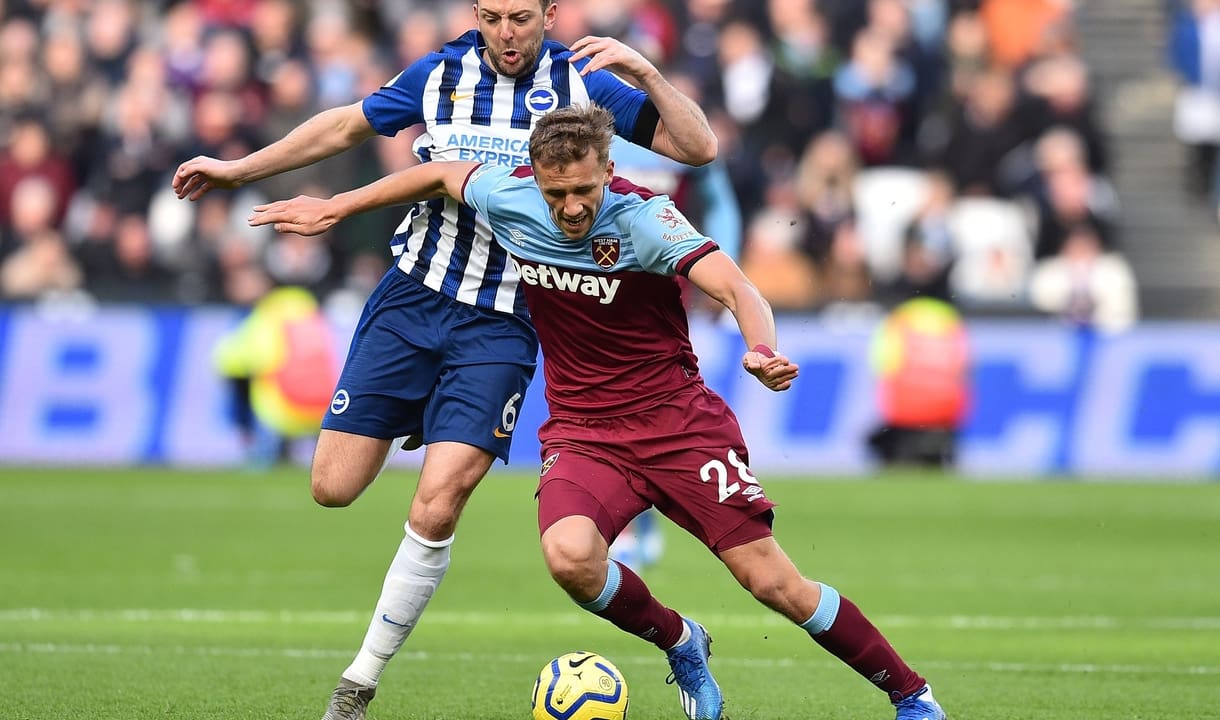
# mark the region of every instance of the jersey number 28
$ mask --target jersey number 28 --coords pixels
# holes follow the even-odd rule
[[[742,482],[757,489],[760,485],[748,467],[738,456],[734,450],[729,449],[727,455],[728,462],[736,471],[737,480],[729,481],[729,470],[721,459],[713,459],[704,464],[700,470],[700,475],[703,482],[708,483],[714,480],[717,485],[719,497],[718,501],[722,503],[733,495],[742,490]],[[758,494],[759,490],[747,490],[746,495]]]

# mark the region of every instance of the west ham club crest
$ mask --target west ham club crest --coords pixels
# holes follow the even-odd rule
[[[595,262],[599,267],[607,270],[613,267],[618,261],[620,257],[620,239],[613,237],[598,237],[592,239],[591,243],[592,255]]]

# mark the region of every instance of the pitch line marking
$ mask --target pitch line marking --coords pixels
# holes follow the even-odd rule
[[[314,659],[345,659],[351,657],[352,651],[323,649],[204,646],[171,646],[49,643],[0,643],[0,654],[163,655],[210,657]],[[973,662],[919,660],[919,666],[952,671],[985,671],[1016,674],[1033,673],[1146,675],[1159,674],[1212,676],[1220,674],[1220,666],[1195,665],[1191,666],[1120,664]],[[402,651],[396,657],[402,660],[420,662],[448,661],[462,663],[522,664],[532,666],[539,662],[541,654],[481,654],[462,652],[442,652]],[[835,660],[814,658],[797,660],[778,658],[718,657],[717,664],[764,670],[780,668],[836,667],[841,664]],[[658,655],[616,656],[616,662],[634,665],[664,665],[664,660]]]
[[[357,611],[301,611],[229,610],[198,608],[152,609],[145,608],[101,609],[14,608],[0,610],[0,623],[71,622],[177,623],[188,624],[366,624],[372,615]],[[1210,631],[1220,630],[1220,616],[1125,618],[1110,616],[1063,616],[1057,617],[965,615],[934,616],[878,615],[874,622],[888,628],[903,627],[954,630],[1034,631],[1041,630],[1157,630]],[[429,611],[425,617],[428,625],[525,626],[571,626],[588,622],[588,614],[579,612],[538,613],[507,611],[502,613],[484,612]],[[781,616],[761,612],[757,613],[694,613],[706,625],[745,628],[785,627],[791,624]]]

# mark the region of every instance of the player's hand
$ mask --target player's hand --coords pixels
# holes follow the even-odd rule
[[[793,381],[799,375],[799,367],[785,356],[774,352],[764,346],[758,346],[744,354],[742,362],[744,369],[759,380],[764,386],[773,391],[783,391],[789,389]]]
[[[272,225],[275,231],[283,233],[292,233],[310,236],[326,232],[342,218],[334,212],[331,201],[303,195],[290,199],[255,206],[248,222],[251,226]]]
[[[614,38],[593,36],[585,36],[569,46],[573,53],[570,60],[575,61],[589,57],[589,62],[581,71],[582,76],[600,69],[607,69],[640,82],[648,75],[659,72],[655,66],[636,50]]]
[[[201,155],[184,162],[179,166],[172,179],[172,186],[179,199],[187,198],[192,201],[198,200],[212,189],[234,189],[241,186],[239,169],[236,161],[224,161]]]

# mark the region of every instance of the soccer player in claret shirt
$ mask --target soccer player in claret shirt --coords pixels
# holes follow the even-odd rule
[[[537,359],[537,339],[517,290],[518,275],[506,252],[492,242],[488,225],[473,209],[441,196],[414,207],[390,243],[396,262],[368,300],[318,440],[311,473],[312,495],[322,506],[348,506],[373,481],[393,452],[428,444],[403,538],[392,560],[362,647],[342,676],[323,720],[360,720],[388,661],[400,649],[446,572],[456,523],[468,498],[496,458],[507,460],[516,417]],[[585,37],[568,48],[543,38],[556,20],[557,5],[551,0],[479,0],[474,5],[477,27],[407,68],[361,102],[324,111],[265,148],[232,162],[201,156],[181,164],[172,181],[178,197],[196,200],[215,188],[233,188],[315,162],[348,149],[377,134],[389,136],[421,122],[426,130],[414,145],[421,162],[467,160],[514,166],[528,163],[526,148],[533,123],[553,109],[593,100],[614,112],[616,134],[681,162],[702,165],[714,159],[717,141],[698,106],[668,83],[641,54],[611,38]],[[623,83],[611,70],[637,85]]]
[[[688,223],[669,200],[615,177],[607,154],[614,121],[608,111],[591,105],[559,109],[539,121],[529,142],[532,169],[453,163],[418,166],[324,201],[306,196],[256,207],[250,223],[286,232],[317,234],[354,213],[422,198],[457,197],[482,213],[518,268],[543,349],[549,416],[539,431],[543,460],[538,495],[542,552],[554,580],[583,608],[666,651],[687,717],[697,720],[721,718],[724,699],[708,668],[711,639],[700,624],[659,603],[634,571],[608,559],[608,545],[632,517],[652,505],[705,544],[759,601],[796,623],[818,643],[888,694],[900,720],[939,720],[945,717],[923,677],[910,668],[860,610],[831,586],[804,578],[772,536],[773,505],[748,467],[749,455],[733,412],[701,381],[675,276],[682,275],[734,314],[746,345],[742,366],[771,390],[786,390],[797,377],[798,367],[778,352],[771,309],[730,258]]]

